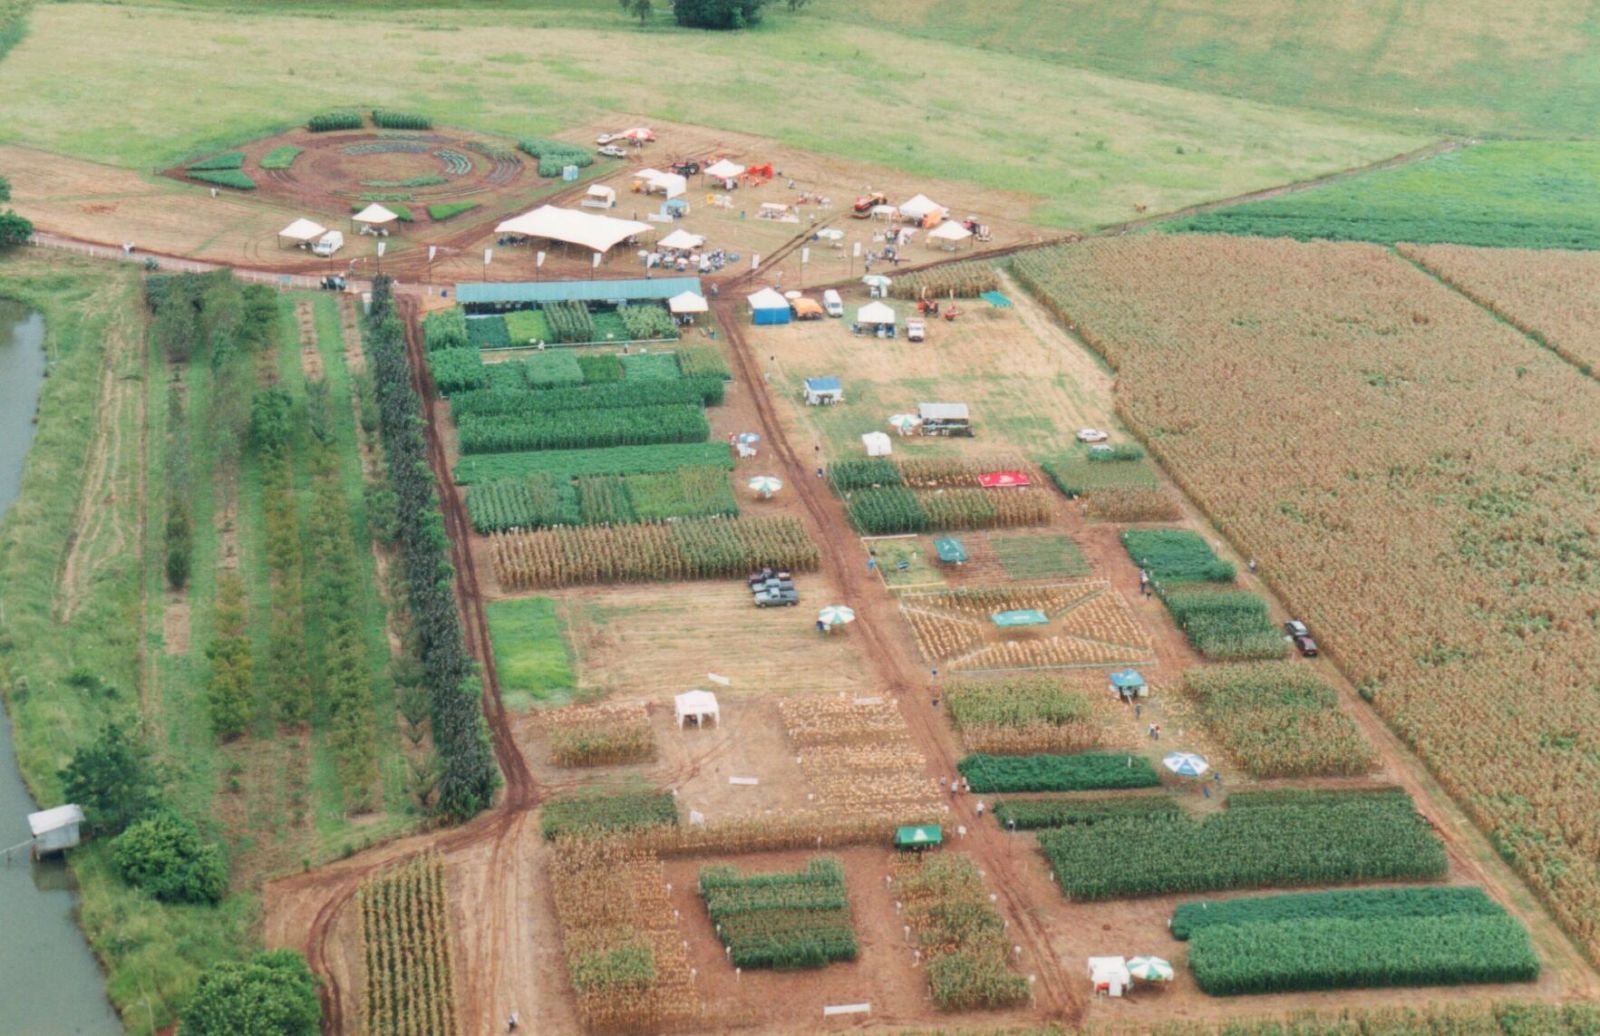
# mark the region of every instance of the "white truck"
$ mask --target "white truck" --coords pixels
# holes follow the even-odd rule
[[[907,321],[906,325],[907,337],[909,341],[916,342],[921,342],[925,340],[926,334],[926,328],[925,323],[921,320],[912,319]]]
[[[334,230],[328,232],[314,243],[312,250],[318,257],[330,257],[344,246],[344,237],[341,231]]]
[[[828,316],[837,318],[844,316],[844,309],[840,294],[835,289],[828,289],[823,292],[823,307]]]

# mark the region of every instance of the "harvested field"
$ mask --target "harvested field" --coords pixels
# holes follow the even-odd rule
[[[951,672],[1117,665],[1150,659],[1152,652],[1151,642],[1120,595],[1104,580],[1019,588],[972,588],[932,593],[907,593],[900,596],[900,607],[915,633],[918,646],[926,660]],[[1051,620],[1046,625],[1000,628],[991,619],[992,614],[1020,610],[1039,610]]]
[[[1031,256],[1018,266],[1057,311],[1119,368],[1119,407],[1218,526],[1260,562],[1266,579],[1319,634],[1322,646],[1501,847],[1593,958],[1600,957],[1600,875],[1591,864],[1600,847],[1600,699],[1600,634],[1589,619],[1600,606],[1592,547],[1600,470],[1600,432],[1592,422],[1552,422],[1552,414],[1591,414],[1600,403],[1600,385],[1397,257],[1373,246],[1180,237],[1110,240]]]

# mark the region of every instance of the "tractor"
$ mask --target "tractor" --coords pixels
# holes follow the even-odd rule
[[[870,218],[872,211],[877,206],[889,204],[886,194],[879,192],[858,197],[852,208],[852,217],[860,219]]]
[[[938,300],[934,299],[923,298],[918,301],[916,307],[919,315],[928,316],[938,316],[940,312],[940,304]]]
[[[670,167],[671,171],[675,174],[688,177],[698,174],[701,170],[702,166],[700,162],[695,160],[684,160],[673,163]]]
[[[978,242],[988,242],[992,240],[991,228],[986,224],[982,223],[974,216],[970,216],[961,223],[965,229],[972,233]]]

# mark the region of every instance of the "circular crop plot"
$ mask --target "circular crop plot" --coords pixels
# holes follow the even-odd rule
[[[299,129],[167,170],[166,175],[191,183],[256,193],[319,212],[344,212],[376,201],[396,211],[407,222],[449,219],[538,179],[535,168],[506,141],[453,131],[402,132],[371,129],[321,133]]]

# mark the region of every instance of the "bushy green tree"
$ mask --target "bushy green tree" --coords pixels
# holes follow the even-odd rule
[[[161,901],[177,903],[217,903],[227,892],[227,869],[218,846],[204,841],[199,830],[191,821],[170,812],[161,812],[134,824],[116,838],[112,845],[114,861],[124,880]]]
[[[206,648],[206,655],[212,666],[207,688],[207,701],[212,730],[219,738],[230,739],[244,732],[251,716],[253,664],[251,644],[245,630],[246,614],[243,582],[236,572],[225,572],[218,579],[216,613],[217,634]]]
[[[25,245],[34,231],[31,222],[13,211],[0,212],[0,250]]]
[[[200,978],[196,991],[181,1014],[180,1031],[186,1036],[316,1036],[320,1029],[321,1009],[316,991],[318,983],[302,956],[292,951],[282,950],[259,953],[246,963],[226,962],[215,965]]]
[[[161,798],[159,774],[147,748],[137,734],[114,721],[103,728],[94,741],[80,748],[59,775],[68,801],[78,804],[83,808],[88,826],[98,834],[115,835],[159,807]]]
[[[673,6],[675,19],[680,26],[721,30],[737,30],[760,22],[762,9],[768,0],[674,0]]]

